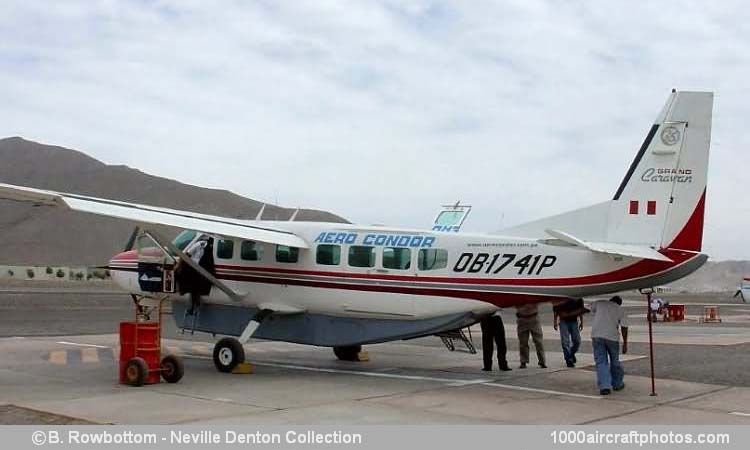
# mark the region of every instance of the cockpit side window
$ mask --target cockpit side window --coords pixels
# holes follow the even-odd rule
[[[193,230],[184,230],[173,240],[173,244],[179,249],[183,252],[187,246],[196,236],[197,232]]]

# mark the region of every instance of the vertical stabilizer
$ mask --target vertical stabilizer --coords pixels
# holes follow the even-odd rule
[[[548,237],[546,230],[556,230],[585,241],[643,245],[657,249],[670,248],[700,252],[702,245],[703,221],[711,130],[713,93],[673,91],[651,127],[611,201],[601,203],[577,210],[542,219],[503,230],[503,234],[532,238]]]
[[[713,94],[708,92],[673,92],[645,138],[644,142],[616,192],[610,204],[606,238],[608,242],[646,244],[659,248],[675,248],[694,251],[701,251],[707,171],[710,141]]]

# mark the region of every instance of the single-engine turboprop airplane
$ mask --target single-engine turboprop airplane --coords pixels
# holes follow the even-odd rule
[[[222,338],[213,349],[216,368],[227,373],[245,359],[241,343],[256,338],[332,347],[341,360],[355,359],[362,345],[426,336],[467,326],[502,307],[602,294],[666,284],[692,273],[708,259],[701,251],[713,93],[672,91],[611,200],[504,230],[501,235],[457,233],[332,223],[248,221],[9,185],[0,185],[0,197],[133,221],[143,230],[142,237],[154,242],[114,256],[108,266],[117,285],[143,300],[167,297],[173,301],[173,315],[179,327],[233,337]],[[180,288],[180,274],[172,271],[178,259],[209,284],[196,311],[189,313],[190,299]],[[209,263],[194,262],[182,251],[203,233],[211,237],[206,253]],[[160,235],[154,224],[187,229],[172,242]]]

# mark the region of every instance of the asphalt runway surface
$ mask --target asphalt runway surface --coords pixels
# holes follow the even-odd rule
[[[0,287],[0,337],[27,336],[54,336],[114,333],[120,321],[132,320],[133,310],[131,297],[113,289],[76,287],[62,288]],[[654,349],[656,378],[660,378],[750,387],[750,344],[722,345],[683,345],[661,343],[657,336]],[[687,316],[701,315],[704,304],[719,304],[724,322],[718,325],[724,328],[741,328],[750,330],[750,304],[745,304],[728,294],[675,294],[661,295],[672,303],[685,303]],[[625,308],[634,324],[639,320],[631,318],[645,314],[645,300],[633,294],[625,296]],[[166,320],[165,337],[198,341],[212,338],[208,335],[199,333],[193,336],[179,333],[172,320]],[[650,376],[650,364],[647,358],[624,363],[628,374]],[[681,327],[695,326],[695,322],[671,323],[654,323],[654,330],[667,328],[679,335]],[[544,343],[546,350],[559,351],[560,345],[558,335],[547,330]],[[552,325],[551,305],[540,305],[540,319],[544,325]],[[630,353],[648,355],[648,344],[635,342],[630,344]],[[506,332],[509,352],[518,352],[518,342],[514,331]],[[430,337],[409,341],[427,346],[443,346],[438,338]],[[475,346],[481,350],[481,337],[477,326],[472,326],[472,335]],[[505,324],[514,324],[514,310],[506,310],[502,312]],[[590,342],[582,342],[583,351],[589,351]],[[747,320],[731,321],[735,317],[743,319],[747,315]],[[477,354],[477,364],[481,365],[481,358]],[[532,365],[535,360],[532,346]]]
[[[481,355],[470,355],[457,341],[455,353],[448,351],[437,337],[366,346],[372,361],[365,363],[349,363],[335,360],[330,349],[263,341],[249,342],[244,349],[257,370],[250,378],[215,373],[210,357],[215,338],[205,334],[181,334],[169,318],[165,323],[165,346],[185,358],[186,376],[179,384],[131,388],[116,384],[117,324],[134,316],[131,298],[105,286],[93,288],[70,286],[44,287],[12,286],[0,289],[0,423],[144,423],[149,418],[129,413],[128,405],[145,404],[153,410],[154,423],[223,423],[249,421],[253,423],[749,423],[750,419],[750,377],[750,307],[726,295],[697,296],[669,295],[671,303],[686,303],[688,320],[682,323],[654,323],[657,387],[658,397],[650,397],[649,364],[644,301],[637,295],[626,296],[624,305],[632,323],[630,351],[624,359],[627,389],[601,403],[594,384],[593,362],[586,324],[578,369],[565,368],[557,335],[553,330],[550,305],[540,306],[549,369],[536,368],[533,347],[531,368],[519,370],[514,310],[503,310],[512,372],[481,372]],[[720,304],[723,323],[699,325],[697,319],[705,304]],[[482,338],[477,325],[470,333],[478,349]],[[572,414],[560,415],[559,410],[570,410]]]

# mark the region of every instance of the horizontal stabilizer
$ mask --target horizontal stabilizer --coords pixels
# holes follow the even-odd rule
[[[545,230],[547,234],[567,244],[584,248],[594,252],[614,255],[632,258],[654,260],[668,262],[672,262],[672,260],[654,249],[644,245],[620,244],[603,242],[590,242],[582,240],[562,231],[556,230],[549,229]]]

